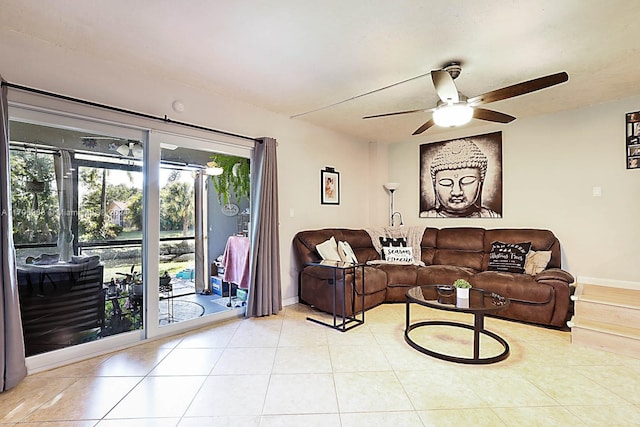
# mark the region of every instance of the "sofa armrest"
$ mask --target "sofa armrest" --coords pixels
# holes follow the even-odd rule
[[[568,285],[574,282],[574,277],[569,273],[559,268],[552,268],[542,271],[533,278],[538,282],[549,280],[558,280],[564,282]]]
[[[566,324],[566,321],[570,319],[573,313],[573,306],[570,298],[572,291],[571,285],[574,281],[574,277],[569,273],[559,268],[551,268],[541,272],[534,278],[537,283],[547,285],[553,287],[555,292],[555,308],[552,319],[550,320],[549,324],[562,327]]]
[[[332,280],[334,277],[334,270],[331,268],[322,267],[318,266],[306,266],[303,270],[304,274],[311,276],[317,279],[326,280]],[[342,279],[342,272],[335,275],[338,279]]]

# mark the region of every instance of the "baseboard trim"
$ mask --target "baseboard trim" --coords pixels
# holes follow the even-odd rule
[[[611,279],[597,278],[582,276],[577,276],[576,283],[606,286],[628,289],[640,289],[640,282],[626,281]]]
[[[299,298],[297,296],[295,297],[287,298],[283,300],[283,306],[293,305],[298,303],[299,302]]]

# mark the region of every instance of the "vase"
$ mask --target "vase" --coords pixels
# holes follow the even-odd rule
[[[463,288],[457,287],[456,290],[456,294],[458,298],[463,299],[468,299],[469,297],[469,292],[470,288]]]
[[[456,290],[456,306],[460,308],[469,308],[469,288],[461,288],[457,287]]]

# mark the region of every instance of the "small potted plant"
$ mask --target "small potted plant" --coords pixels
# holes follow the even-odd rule
[[[453,287],[454,285],[456,289],[456,294],[458,298],[462,298],[467,299],[469,298],[469,289],[471,288],[471,284],[466,280],[464,279],[458,279],[453,283]]]

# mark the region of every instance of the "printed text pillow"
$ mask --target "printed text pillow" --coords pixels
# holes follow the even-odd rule
[[[513,243],[505,243],[496,241],[492,243],[492,247],[489,256],[488,271],[500,271],[516,273],[524,273],[527,256],[530,250],[531,246],[530,242],[511,244]]]
[[[397,247],[394,246],[390,247],[383,247],[383,251],[384,259],[389,262],[406,263],[413,264],[414,261],[411,247]]]

